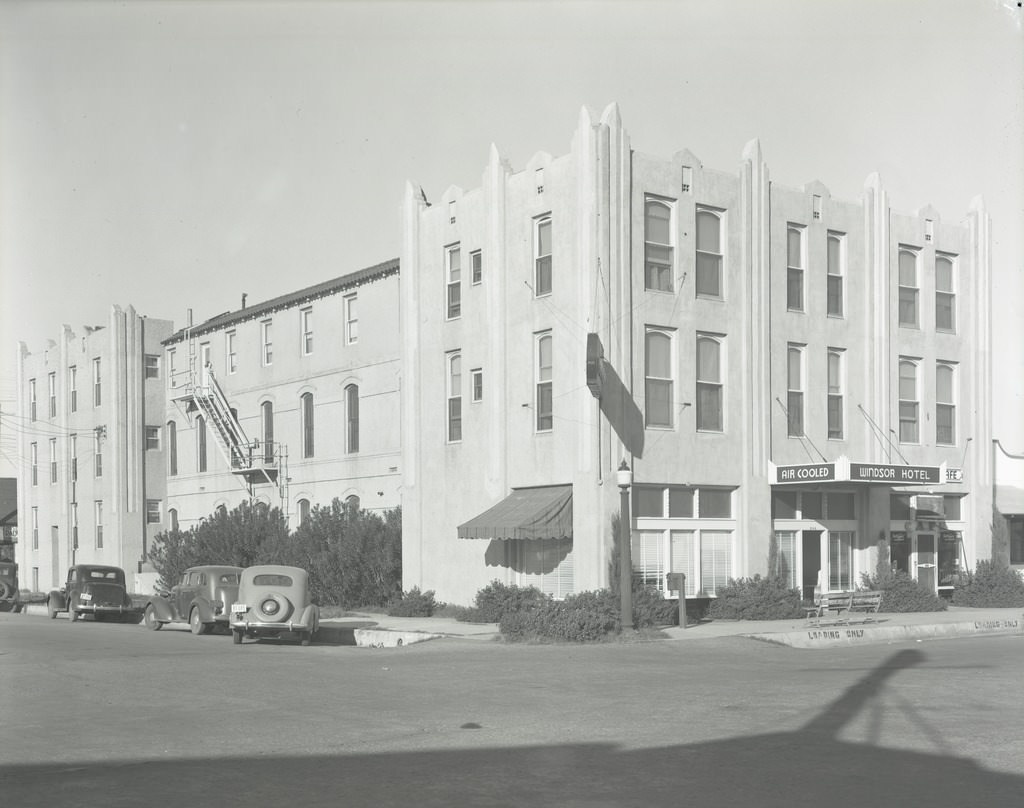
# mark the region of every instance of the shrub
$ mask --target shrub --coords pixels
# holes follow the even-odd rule
[[[772,620],[789,619],[806,616],[800,590],[787,588],[782,580],[775,578],[764,578],[756,574],[753,578],[730,579],[727,585],[718,589],[716,599],[712,601],[707,614],[713,619]]]
[[[882,591],[883,595],[879,611],[889,613],[924,612],[943,611],[947,610],[947,603],[932,591],[923,587],[904,571],[885,571],[870,576],[866,573],[862,573],[861,582],[863,588]]]
[[[652,587],[634,586],[633,595],[633,608],[634,626],[639,629],[667,625],[676,625],[678,621],[678,605],[676,601],[666,599],[662,592]],[[621,603],[616,603],[616,614],[621,610]]]
[[[521,587],[514,585],[507,585],[495,580],[477,592],[473,614],[473,622],[487,622],[500,623],[505,616],[532,608],[549,600],[548,596],[535,587]]]
[[[410,590],[403,593],[388,604],[387,611],[388,616],[411,617],[429,617],[433,615],[435,607],[434,591],[430,590],[422,593],[418,587],[414,587]]]
[[[954,605],[976,607],[1015,607],[1024,606],[1024,580],[1014,569],[1004,566],[995,560],[980,560],[974,572],[968,571],[954,588],[952,599]]]

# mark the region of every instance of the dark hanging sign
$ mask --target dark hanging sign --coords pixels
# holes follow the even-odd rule
[[[936,484],[945,482],[941,475],[941,467],[900,465],[869,464],[850,462],[850,480],[858,482],[875,482],[897,484]]]
[[[600,399],[602,390],[602,364],[604,356],[603,347],[598,334],[591,332],[587,336],[586,380],[587,386],[593,396]]]
[[[834,463],[821,463],[819,464],[785,465],[776,467],[776,483],[801,483],[831,481],[836,480],[836,468]]]
[[[961,539],[961,531],[940,531],[940,541],[944,544],[957,544]]]
[[[907,532],[903,531],[891,531],[890,536],[891,544],[896,545],[902,545],[907,543]]]

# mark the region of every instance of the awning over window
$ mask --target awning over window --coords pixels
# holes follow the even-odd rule
[[[498,504],[458,527],[458,538],[475,539],[543,539],[572,537],[572,485],[567,485],[515,489]]]
[[[996,485],[996,506],[1003,515],[1013,515],[1024,514],[1024,489],[1008,485]]]

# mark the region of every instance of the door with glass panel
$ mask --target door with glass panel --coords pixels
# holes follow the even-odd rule
[[[916,575],[919,585],[932,592],[936,591],[937,577],[935,535],[928,533],[919,533],[916,538],[916,556],[915,561]]]
[[[854,531],[829,531],[827,541],[828,557],[827,592],[841,592],[854,590],[852,558]]]

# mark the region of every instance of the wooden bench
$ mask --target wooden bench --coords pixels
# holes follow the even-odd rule
[[[854,622],[854,615],[859,614],[864,616],[857,622],[873,622],[881,604],[883,593],[879,591],[869,591],[864,591],[821,593],[815,607],[806,609],[808,622],[813,622],[820,625],[823,619],[828,619],[830,624],[846,624]],[[832,617],[828,616],[832,612],[836,614]]]

